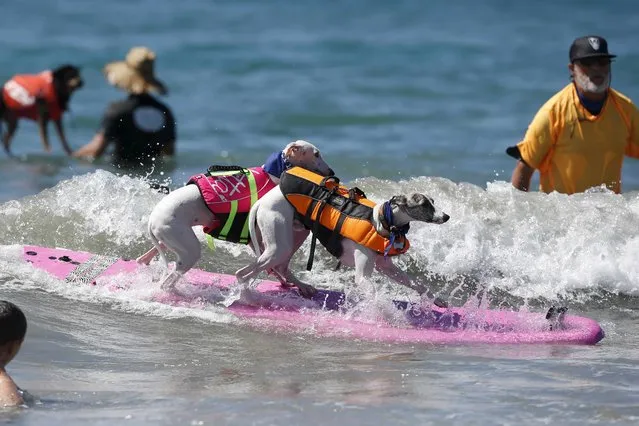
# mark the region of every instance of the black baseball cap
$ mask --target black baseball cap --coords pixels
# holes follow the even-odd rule
[[[607,41],[603,38],[598,36],[583,36],[585,37],[580,37],[574,40],[570,48],[569,54],[570,62],[573,63],[574,61],[586,58],[599,57],[603,57],[611,59],[616,57],[616,55],[609,54]]]

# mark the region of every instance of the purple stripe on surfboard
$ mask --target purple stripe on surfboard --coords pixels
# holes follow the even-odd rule
[[[239,317],[257,321],[262,325],[278,330],[302,331],[312,329],[317,335],[345,337],[389,342],[459,344],[466,343],[530,344],[534,343],[569,344],[595,344],[604,337],[604,332],[596,321],[588,318],[565,314],[561,329],[550,330],[549,324],[543,313],[519,312],[500,310],[469,310],[462,308],[445,309],[434,307],[425,309],[405,301],[394,301],[395,306],[406,319],[407,325],[394,326],[383,321],[371,322],[350,318],[343,308],[344,294],[337,291],[319,290],[312,300],[297,304],[277,304],[284,298],[302,300],[295,289],[284,289],[276,282],[264,280],[257,287],[257,291],[271,297],[264,299],[276,302],[265,302],[259,306],[234,303],[227,309]],[[97,278],[123,273],[132,272],[142,267],[134,261],[63,249],[34,246],[24,246],[24,257],[26,261],[60,279],[75,283],[94,284]],[[186,281],[197,287],[216,287],[223,290],[235,283],[235,276],[192,269],[185,276]],[[180,302],[180,298],[165,293],[158,297],[157,301],[170,304]]]

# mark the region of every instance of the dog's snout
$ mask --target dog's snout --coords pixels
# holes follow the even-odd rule
[[[444,213],[442,219],[442,223],[448,222],[447,221],[451,218],[450,217],[449,215]]]

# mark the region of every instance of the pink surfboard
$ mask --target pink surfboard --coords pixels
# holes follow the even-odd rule
[[[227,308],[233,314],[257,326],[282,331],[311,331],[317,335],[386,342],[412,343],[460,344],[479,343],[502,344],[595,344],[604,338],[604,332],[597,322],[588,318],[564,314],[561,321],[551,324],[544,313],[520,312],[501,310],[425,307],[403,301],[393,301],[393,307],[402,320],[400,325],[388,323],[384,320],[368,321],[352,317],[346,307],[344,293],[328,290],[321,290],[311,299],[303,299],[295,289],[287,289],[272,281],[261,281],[256,289],[264,298],[250,304],[236,301]],[[138,265],[135,261],[71,250],[33,246],[24,246],[24,260],[58,278],[71,284],[94,285],[106,277],[135,272],[147,266]],[[234,276],[193,269],[184,276],[190,285],[200,288],[214,288],[223,292],[236,282]],[[175,305],[184,301],[179,298],[165,293],[155,301]]]

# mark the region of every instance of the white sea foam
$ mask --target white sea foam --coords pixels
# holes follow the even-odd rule
[[[397,261],[414,274],[432,272],[454,283],[461,277],[472,277],[481,288],[498,289],[514,296],[551,298],[575,291],[598,292],[602,290],[634,296],[639,295],[639,267],[635,259],[639,249],[639,193],[616,195],[603,191],[567,196],[558,194],[522,193],[513,189],[506,182],[489,184],[486,190],[470,184],[457,184],[446,179],[421,177],[397,182],[366,178],[353,183],[365,191],[371,199],[380,202],[398,193],[423,192],[434,198],[437,205],[451,216],[450,221],[442,225],[413,223],[409,232],[412,248],[408,255]],[[110,256],[133,257],[147,249],[146,222],[151,209],[163,195],[151,190],[143,180],[116,176],[104,170],[66,180],[34,196],[0,205],[0,232],[6,244],[32,244],[88,251]],[[144,276],[130,277],[125,290],[113,293],[104,285],[91,289],[79,288],[57,280],[22,263],[17,246],[4,246],[0,252],[0,273],[5,285],[32,286],[80,300],[110,303],[125,311],[166,316],[197,315],[216,321],[228,321],[229,317],[210,306],[198,313],[188,307],[169,307],[153,302],[153,295],[157,290],[157,277]],[[294,259],[293,265],[302,279],[325,287],[352,290],[352,270],[333,271],[336,261],[319,248],[312,272],[303,271],[309,247],[308,240]],[[204,250],[200,267],[217,272],[232,273],[253,257],[248,247],[218,242],[215,253]],[[376,275],[373,279],[390,297],[415,297],[410,293]],[[197,235],[204,243],[204,235],[198,228]]]

